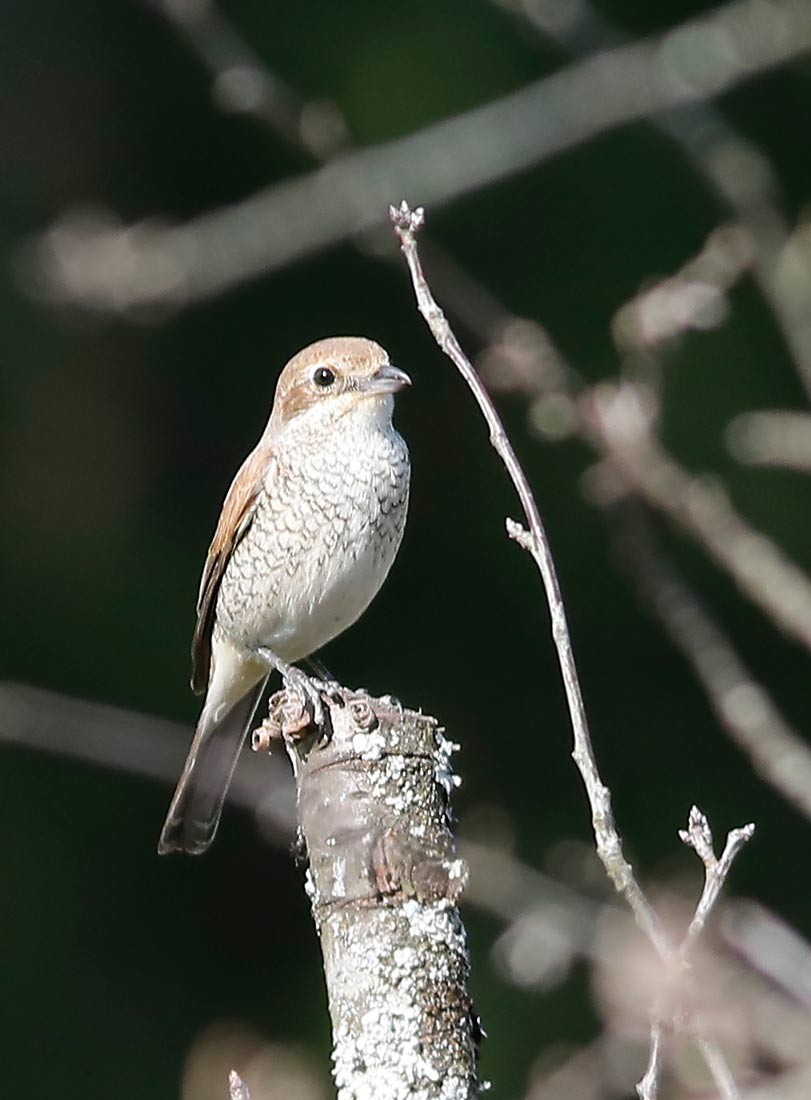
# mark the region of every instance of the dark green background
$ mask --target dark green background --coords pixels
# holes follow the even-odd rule
[[[12,257],[23,240],[75,204],[106,204],[128,221],[155,214],[183,220],[310,166],[306,157],[249,120],[220,115],[211,102],[208,78],[166,23],[139,3],[6,0],[0,42],[0,371],[0,676],[193,723],[197,703],[188,690],[188,650],[199,571],[228,480],[264,425],[279,367],[299,347],[326,334],[359,332],[378,339],[415,379],[397,414],[414,456],[413,505],[403,549],[385,589],[363,620],[324,655],[339,679],[394,694],[439,716],[462,746],[459,812],[495,803],[515,818],[521,856],[539,867],[562,837],[590,838],[586,800],[570,757],[570,733],[541,591],[529,559],[503,536],[503,517],[518,510],[466,392],[423,328],[402,271],[340,246],[200,306],[144,324],[56,310],[24,298],[12,278]],[[203,1026],[217,1019],[244,1020],[265,1036],[301,1040],[327,1074],[328,1037],[318,953],[297,869],[283,848],[263,846],[245,815],[228,812],[214,848],[204,860],[158,860],[154,847],[171,788],[17,748],[3,752],[0,791],[2,993],[0,1095],[20,1098],[177,1097],[184,1054]],[[734,872],[733,890],[756,896],[809,933],[808,825],[759,782],[714,722],[702,693],[616,568],[602,519],[581,497],[579,478],[592,458],[580,445],[543,446],[529,436],[520,401],[499,402],[535,488],[556,554],[597,749],[634,861],[644,876],[695,869],[675,834],[696,801],[719,832],[753,818],[760,831]],[[618,369],[608,330],[612,313],[648,278],[683,264],[727,213],[667,139],[640,123],[430,215],[432,233],[516,310],[539,319],[588,380],[611,376]],[[361,144],[384,140],[514,89],[562,64],[564,55],[482,0],[240,2],[224,8],[261,57],[304,95],[336,98]],[[737,469],[723,447],[722,430],[735,413],[759,407],[803,407],[803,394],[767,309],[746,280],[734,294],[732,317],[720,332],[688,338],[667,361],[667,439],[687,466],[723,473],[740,508],[806,566],[811,565],[808,482],[798,475]],[[489,1033],[482,1064],[497,1097],[520,1096],[535,1057],[555,1043],[583,1041],[597,1028],[583,975],[542,996],[515,992],[497,976],[487,954],[500,926],[468,909],[476,1001]],[[809,67],[807,61],[751,82],[721,100],[724,114],[770,157],[783,189],[784,212],[794,221],[809,196]],[[800,730],[808,724],[808,656],[779,636],[693,548],[668,535],[671,548]],[[616,0],[602,10],[635,35],[661,29],[702,9],[700,2]]]

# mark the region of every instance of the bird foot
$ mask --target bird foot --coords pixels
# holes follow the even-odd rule
[[[282,674],[285,690],[299,696],[307,708],[311,711],[313,724],[320,729],[324,727],[325,715],[322,697],[322,683],[311,678],[299,669],[290,666],[288,672]]]
[[[265,647],[258,647],[256,654],[272,668],[280,673],[286,690],[301,699],[303,706],[310,710],[313,724],[321,730],[325,727],[325,714],[322,696],[334,702],[344,703],[343,692],[340,685],[334,680],[322,680],[311,677],[295,666],[289,665]]]
[[[311,684],[315,686],[321,695],[323,697],[341,706],[345,705],[346,699],[346,691],[341,684],[332,679],[327,679],[309,678]]]

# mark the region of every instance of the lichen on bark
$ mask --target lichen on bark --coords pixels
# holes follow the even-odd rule
[[[452,746],[434,719],[402,708],[389,698],[379,699],[346,691],[329,703],[330,736],[285,738],[296,776],[299,832],[307,853],[306,884],[321,944],[333,1033],[333,1073],[340,1100],[471,1100],[479,1094],[475,1065],[481,1031],[468,994],[469,958],[457,901],[466,881],[467,867],[457,856],[450,824],[450,793],[458,782],[451,769]],[[279,726],[291,719],[281,699],[276,705]]]

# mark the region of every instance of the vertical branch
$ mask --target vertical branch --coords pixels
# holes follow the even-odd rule
[[[529,530],[512,520],[507,520],[507,534],[532,555],[541,575],[552,621],[552,632],[562,673],[574,736],[573,758],[583,778],[589,800],[597,853],[616,889],[625,897],[637,921],[670,973],[682,971],[690,948],[703,928],[737,851],[752,834],[754,826],[746,826],[731,835],[721,861],[710,860],[705,847],[712,853],[712,838],[705,818],[693,809],[684,839],[698,850],[707,867],[707,883],[682,953],[674,947],[636,879],[632,868],[624,856],[620,836],[614,820],[610,792],[600,778],[590,736],[565,613],[550,547],[532,491],[490,397],[433,296],[422,269],[415,239],[425,220],[421,207],[412,211],[404,200],[399,207],[390,207],[390,215],[408,265],[419,309],[440,348],[450,358],[470,389],[489,428],[491,445],[503,462],[521,502]],[[722,1051],[704,1034],[700,1016],[693,1014],[694,1035],[714,1082],[724,1100],[740,1100]],[[642,1100],[655,1100],[661,1064],[662,1044],[662,1021],[656,1007],[651,1014],[651,1047],[648,1065],[637,1091]]]
[[[562,597],[550,548],[534,497],[496,410],[479,377],[461,348],[442,311],[434,299],[424,275],[417,250],[416,236],[425,221],[422,209],[411,210],[404,201],[399,207],[390,207],[390,214],[409,268],[419,308],[439,346],[456,366],[472,393],[489,428],[491,444],[503,462],[519,497],[529,527],[528,531],[512,520],[507,521],[507,534],[530,553],[540,572],[552,621],[552,633],[562,674],[574,737],[573,758],[582,776],[590,803],[597,852],[614,886],[627,900],[639,925],[665,960],[672,958],[672,950],[655,913],[635,879],[631,866],[625,858],[620,837],[614,821],[610,792],[600,778],[592,745]]]
[[[284,691],[273,697],[269,722],[254,737],[255,748],[267,747],[269,736],[284,734],[296,779],[299,830],[308,854],[307,889],[322,950],[334,1041],[333,1072],[340,1100],[473,1100],[478,1094],[476,1063],[479,1029],[467,989],[469,962],[464,929],[456,904],[467,877],[467,866],[457,857],[449,823],[449,793],[458,781],[449,767],[453,748],[433,719],[398,707],[391,702],[343,692],[341,700],[330,701],[331,736],[326,742],[300,737],[300,715],[291,715]]]
[[[636,1087],[639,1100],[657,1100],[662,1060],[662,1027],[656,1015],[652,1014],[651,1023],[649,1057],[645,1072]]]

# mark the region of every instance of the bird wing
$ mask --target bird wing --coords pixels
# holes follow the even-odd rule
[[[197,620],[192,643],[192,670],[191,687],[196,694],[204,694],[208,683],[211,653],[211,636],[214,623],[217,597],[223,576],[234,551],[250,527],[254,517],[258,500],[264,488],[264,477],[269,459],[269,447],[260,445],[244,461],[233,481],[226,496],[212,542],[209,548],[202,576],[197,605]]]

